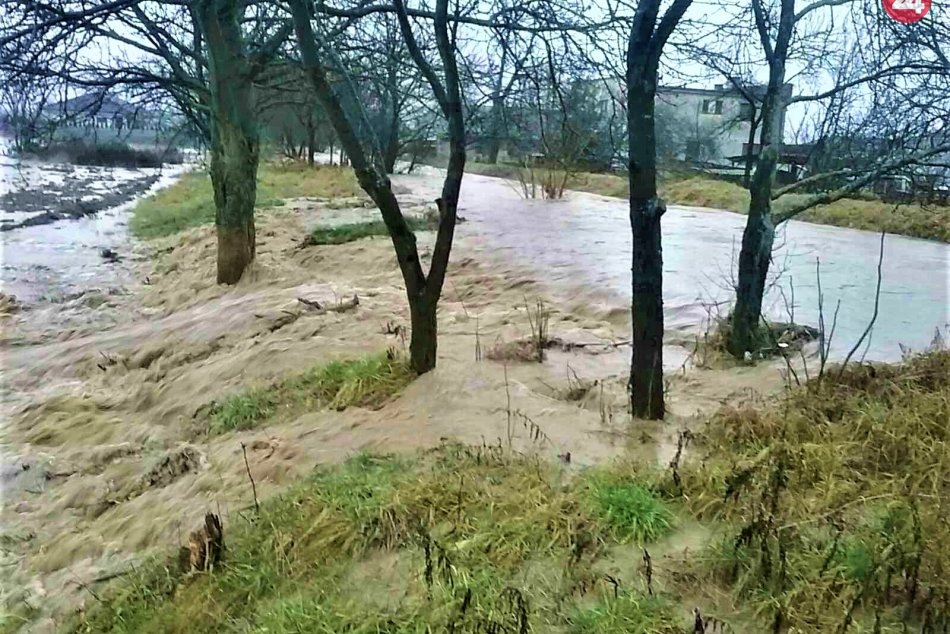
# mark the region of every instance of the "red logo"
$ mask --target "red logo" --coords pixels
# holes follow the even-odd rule
[[[886,12],[892,19],[900,23],[909,24],[920,21],[929,11],[931,7],[931,0],[883,0],[883,5]]]

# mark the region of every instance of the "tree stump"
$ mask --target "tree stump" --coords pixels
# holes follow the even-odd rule
[[[212,513],[206,513],[204,526],[190,533],[189,546],[188,545],[190,570],[195,571],[209,571],[222,560],[224,551],[223,527],[218,516]]]

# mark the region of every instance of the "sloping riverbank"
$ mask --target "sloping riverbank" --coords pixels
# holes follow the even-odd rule
[[[530,336],[526,305],[544,293],[530,280],[481,264],[458,247],[440,311],[440,361],[438,370],[416,380],[382,406],[278,412],[257,429],[211,434],[215,403],[333,361],[402,350],[408,318],[401,280],[387,238],[330,246],[303,246],[309,227],[350,220],[368,212],[362,199],[332,202],[307,199],[261,214],[257,261],[245,280],[232,289],[214,285],[214,236],[211,227],[200,227],[136,248],[127,259],[130,283],[115,292],[89,291],[62,303],[42,305],[4,317],[4,528],[11,583],[5,602],[35,622],[63,615],[93,599],[88,590],[129,570],[146,552],[174,547],[206,510],[237,511],[253,500],[240,445],[244,442],[260,498],[268,498],[303,477],[317,464],[339,462],[359,451],[408,451],[440,444],[444,437],[471,444],[498,444],[552,458],[570,451],[573,465],[594,464],[628,450],[663,464],[675,451],[676,427],[689,421],[697,409],[715,407],[723,399],[778,389],[783,384],[777,369],[746,368],[725,372],[697,372],[672,381],[671,398],[674,417],[669,425],[627,429],[623,392],[628,351],[614,343],[625,339],[626,319],[605,304],[569,309],[548,299],[550,334],[558,340],[543,364],[489,360],[491,350]],[[332,308],[356,296],[360,303],[351,310],[314,310],[299,299]],[[428,211],[427,197],[404,192],[414,213]],[[420,233],[423,245],[433,237]]]

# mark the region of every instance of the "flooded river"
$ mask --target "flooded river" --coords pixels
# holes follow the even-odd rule
[[[623,306],[631,296],[630,260],[631,244],[627,205],[625,201],[572,191],[563,201],[524,200],[513,184],[499,179],[467,174],[463,185],[460,215],[468,220],[457,230],[462,239],[470,239],[482,254],[527,268],[536,279],[579,297],[611,301]],[[870,232],[791,221],[780,228],[773,257],[773,285],[765,309],[770,318],[788,321],[794,286],[794,321],[817,326],[819,313],[816,262],[819,257],[826,321],[830,324],[837,302],[841,301],[831,354],[842,358],[865,331],[874,309],[880,236]],[[731,281],[746,218],[729,212],[673,205],[663,218],[664,288],[667,330],[693,334],[702,327],[711,305],[732,299]],[[928,346],[939,329],[946,338],[950,314],[950,245],[889,234],[885,239],[883,275],[879,311],[867,348],[867,359],[900,360],[902,345],[918,351]],[[398,182],[410,188],[426,187],[433,199],[439,194],[436,179],[428,175],[402,177]],[[724,315],[729,307],[722,305],[719,312]]]
[[[470,248],[504,266],[514,267],[575,300],[605,302],[622,311],[630,296],[630,235],[626,202],[574,191],[563,201],[524,200],[512,182],[467,174],[463,187],[460,215],[466,219],[456,232],[462,248]],[[840,302],[832,354],[843,357],[866,328],[874,307],[879,235],[869,232],[790,221],[780,230],[774,255],[773,286],[765,309],[771,318],[788,320],[792,311],[797,323],[818,323],[818,290],[815,264],[819,258],[827,322]],[[124,269],[102,261],[99,250],[128,244],[126,205],[86,218],[12,230],[0,234],[3,290],[29,302],[47,296],[118,284]],[[702,330],[711,312],[726,313],[744,216],[716,210],[671,206],[663,221],[666,321],[669,336],[692,336]],[[884,268],[879,314],[867,346],[867,359],[898,360],[902,345],[917,351],[928,346],[939,329],[945,336],[950,322],[950,245],[891,235],[885,239]],[[431,200],[437,198],[442,178],[430,167],[419,174],[396,177],[397,184]],[[12,166],[4,164],[4,189],[14,188]],[[153,188],[170,182],[177,170],[165,170]],[[110,177],[119,180],[143,176],[115,170]],[[62,166],[46,172],[62,186]],[[18,211],[3,209],[7,216]]]

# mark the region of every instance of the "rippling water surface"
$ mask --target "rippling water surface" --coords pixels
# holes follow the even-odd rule
[[[612,297],[619,304],[629,302],[631,239],[626,201],[573,192],[563,201],[524,200],[509,182],[488,177],[465,175],[460,214],[468,220],[460,226],[459,235],[472,237],[482,252],[512,261],[531,270],[535,278],[579,295]],[[765,307],[770,318],[787,320],[794,286],[794,317],[796,322],[817,325],[819,316],[816,262],[819,258],[825,315],[829,326],[838,301],[840,305],[833,342],[833,354],[841,358],[860,337],[873,314],[880,236],[870,232],[791,221],[778,231],[772,271],[778,275]],[[706,320],[709,304],[731,300],[732,264],[736,259],[746,218],[738,214],[706,209],[672,206],[663,218],[664,282],[666,329],[696,332]],[[928,347],[939,329],[946,338],[950,317],[950,245],[889,234],[885,239],[883,275],[879,311],[867,348],[868,359],[897,360],[901,355],[900,344],[918,350]],[[404,177],[408,187],[421,180],[430,183],[430,195],[437,197],[436,179],[426,175]]]

